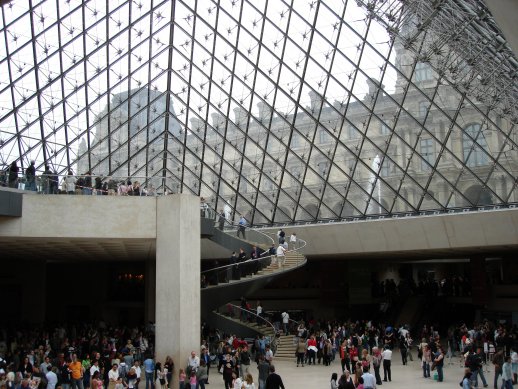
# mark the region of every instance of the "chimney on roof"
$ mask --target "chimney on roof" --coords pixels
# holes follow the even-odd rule
[[[377,79],[369,77],[366,82],[367,82],[368,88],[368,94],[366,95],[366,99],[373,99],[380,88],[381,88],[380,95],[383,96],[383,93],[384,85],[380,83]]]
[[[262,122],[269,121],[272,115],[272,107],[264,101],[260,101],[257,105],[259,111],[258,115],[258,119],[262,121]]]

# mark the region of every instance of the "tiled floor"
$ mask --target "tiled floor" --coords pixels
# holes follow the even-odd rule
[[[383,382],[382,388],[389,389],[444,388],[452,389],[460,387],[459,383],[463,377],[464,371],[457,358],[453,359],[455,363],[445,365],[444,372],[444,380],[441,384],[432,379],[426,379],[422,377],[422,371],[419,364],[415,359],[407,365],[403,366],[397,352],[395,352],[392,367],[392,382]],[[330,378],[332,373],[335,372],[340,376],[340,361],[336,360],[331,366],[322,366],[322,365],[299,367],[297,369],[294,358],[293,362],[285,361],[274,361],[277,373],[280,374],[287,389],[326,389],[330,388]],[[211,389],[223,389],[224,386],[221,374],[217,372],[216,368],[212,367],[210,373],[210,385],[206,388]],[[489,388],[493,388],[493,368],[489,365],[489,372],[486,366],[484,372]],[[257,371],[255,364],[250,368],[257,388]],[[479,379],[479,388],[482,388],[482,384]],[[383,372],[381,368],[381,374],[383,378]]]

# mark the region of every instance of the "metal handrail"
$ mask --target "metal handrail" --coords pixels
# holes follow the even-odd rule
[[[274,257],[276,257],[276,254],[272,254],[270,255],[264,255],[259,258],[250,258],[242,262],[233,263],[205,270],[200,273],[205,276],[205,281],[202,280],[202,287],[217,285],[221,282],[225,283],[231,281],[228,277],[223,279],[223,281],[220,281],[220,275],[228,276],[228,271],[233,268],[236,267],[251,265],[258,263],[263,265],[265,262],[269,264]],[[307,245],[306,241],[302,239],[298,239],[298,242],[300,242],[300,246],[294,249],[288,250],[286,252],[297,252],[303,249]],[[207,275],[216,272],[216,277],[213,276],[209,281]],[[304,261],[304,257],[301,257],[299,263]],[[261,233],[267,236],[272,234],[270,233]],[[268,254],[268,251],[266,251],[262,254]],[[273,238],[269,237],[272,242],[273,242]],[[208,281],[208,284],[203,284]],[[232,278],[234,278],[232,274]]]
[[[241,307],[231,303],[228,303],[224,306],[228,308],[230,306],[234,309],[236,309],[241,312],[246,312],[246,314],[250,314],[254,316],[256,318],[256,322],[258,322],[257,319],[259,319],[267,324],[272,330],[274,335],[274,340],[277,333],[277,331],[274,325],[268,320],[262,316],[257,315],[256,313],[250,310]],[[269,340],[269,343],[274,355],[276,354],[277,349],[277,345],[270,337],[265,335]]]
[[[239,269],[240,266],[256,264],[265,264],[265,265],[270,263],[273,255],[269,255],[256,259],[252,258],[245,261],[216,267],[202,271],[201,274],[205,276],[205,280],[202,280],[202,287],[214,286],[223,283],[229,282],[236,277],[232,274],[228,278],[228,272],[235,267]],[[215,276],[209,277],[209,275],[215,273]],[[221,275],[223,275],[223,279],[221,281]],[[203,283],[207,282],[207,284]]]
[[[293,220],[289,222],[272,222],[254,226],[258,228],[286,227],[310,225],[316,224],[343,223],[388,219],[430,216],[458,213],[488,211],[502,209],[513,209],[518,207],[518,202],[510,202],[506,203],[498,203],[483,205],[472,205],[459,207],[455,207],[410,211],[392,212],[384,214],[364,214],[307,220]],[[148,188],[148,183],[156,181],[171,180],[173,177],[149,176],[123,176],[97,175],[91,174],[92,186],[86,189],[94,189],[93,184],[96,177],[100,177],[103,183],[112,178],[116,183],[139,180],[142,180],[140,187],[143,192],[140,196],[149,196],[148,189],[152,190],[152,196],[159,196],[176,193],[174,190],[170,192],[160,187],[156,187]],[[46,174],[37,172],[35,178],[36,192],[46,194],[59,194],[63,181],[69,175],[56,173]],[[46,175],[50,178],[57,177],[58,187],[57,193],[45,193],[44,183]],[[5,170],[0,170],[0,186],[8,186],[8,174]],[[24,173],[20,173],[15,183],[17,189],[20,183],[25,185],[28,182]],[[75,174],[71,176],[77,179],[87,177],[86,175]],[[78,185],[77,190],[84,189]]]

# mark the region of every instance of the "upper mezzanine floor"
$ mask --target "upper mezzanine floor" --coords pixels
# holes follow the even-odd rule
[[[161,225],[157,221],[158,202],[163,201],[164,197],[37,195],[14,190],[21,197],[21,217],[0,216],[0,242],[4,258],[9,259],[39,258],[57,260],[109,259],[114,260],[153,260],[155,256],[157,232]],[[406,257],[433,258],[490,254],[500,252],[517,252],[518,246],[518,208],[492,208],[482,211],[478,211],[383,218],[368,220],[355,219],[324,223],[313,223],[287,224],[283,227],[287,233],[296,232],[298,236],[308,242],[304,252],[309,258],[324,257],[339,257],[345,259],[364,257]],[[201,251],[202,258],[220,258],[228,256],[225,250],[215,251],[215,245],[208,242],[205,249],[202,238]],[[277,226],[263,229],[277,231]]]

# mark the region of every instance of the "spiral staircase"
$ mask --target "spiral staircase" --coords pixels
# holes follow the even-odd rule
[[[201,290],[201,310],[202,318],[212,326],[251,338],[258,334],[264,335],[273,340],[275,336],[275,330],[273,324],[262,318],[257,321],[255,312],[246,311],[246,315],[253,320],[242,321],[242,309],[236,304],[242,296],[247,296],[264,287],[276,277],[304,266],[307,262],[307,258],[302,252],[306,244],[304,240],[298,239],[297,247],[288,249],[285,255],[284,264],[280,265],[276,263],[275,255],[263,255],[258,259],[250,259],[237,265],[239,269],[248,268],[246,274],[236,279],[230,276],[237,266],[233,264],[217,267],[202,271],[202,275],[207,282]],[[277,238],[275,234],[267,233],[255,228],[246,228],[246,239],[241,239],[236,236],[237,229],[232,225],[226,227],[223,231],[215,228],[213,217],[206,220],[202,219],[202,235],[213,242],[227,248],[229,252],[236,251],[236,247],[241,247],[249,254],[254,245],[268,253],[268,248],[277,246]],[[292,336],[281,335],[278,339],[276,358],[293,358],[295,350]]]

